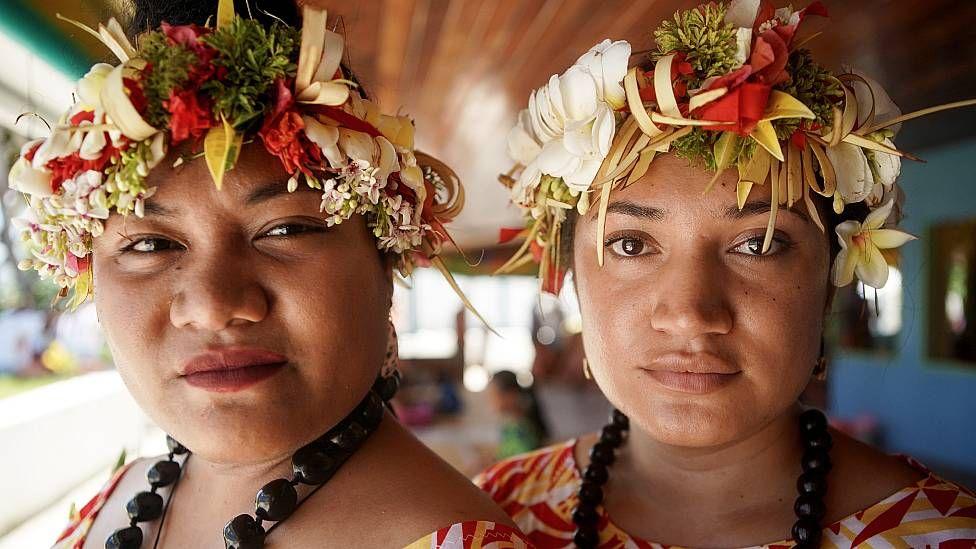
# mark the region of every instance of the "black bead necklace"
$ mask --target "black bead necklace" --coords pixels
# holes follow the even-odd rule
[[[291,479],[276,479],[264,485],[256,494],[254,516],[247,514],[238,515],[224,526],[223,535],[226,549],[261,549],[267,535],[326,483],[379,426],[389,402],[398,390],[400,382],[399,373],[395,370],[389,375],[378,377],[371,389],[353,411],[325,434],[296,451],[292,458],[293,475]],[[137,524],[161,519],[153,547],[158,543],[169,500],[164,502],[157,489],[172,485],[171,496],[181,475],[181,464],[174,459],[178,455],[186,455],[183,465],[190,456],[188,449],[167,435],[168,457],[154,464],[147,474],[150,486],[150,492],[140,492],[125,505],[131,524],[115,531],[105,542],[106,549],[140,549],[143,543],[143,532]],[[296,488],[299,483],[316,487],[304,498],[299,500]],[[265,529],[262,522],[274,522],[269,528]]]
[[[799,423],[804,445],[804,451],[801,463],[803,472],[797,480],[798,497],[795,502],[794,509],[797,519],[792,528],[791,534],[797,549],[811,549],[819,547],[822,534],[821,523],[826,511],[823,501],[827,488],[826,477],[831,468],[829,453],[832,443],[824,414],[818,410],[810,409],[801,413]],[[592,549],[598,547],[599,537],[597,508],[604,500],[603,488],[609,477],[609,468],[615,460],[617,450],[625,440],[629,429],[629,418],[618,410],[613,410],[609,423],[603,427],[599,440],[590,450],[590,462],[584,471],[581,485],[578,491],[578,505],[572,517],[575,526],[574,542],[580,549]]]

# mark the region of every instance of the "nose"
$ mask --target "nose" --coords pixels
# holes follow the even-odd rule
[[[198,330],[216,332],[232,327],[260,322],[267,316],[269,308],[269,298],[252,265],[238,254],[214,251],[205,256],[198,255],[185,264],[177,285],[178,290],[170,306],[170,318],[172,325],[178,328],[193,328]]]
[[[655,330],[688,340],[705,335],[727,334],[732,328],[733,314],[727,298],[728,281],[724,279],[719,261],[704,254],[674,254],[659,266],[658,276],[654,277],[656,299],[652,305],[651,324]]]

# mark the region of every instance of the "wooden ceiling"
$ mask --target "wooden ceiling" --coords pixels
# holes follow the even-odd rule
[[[551,74],[564,71],[583,51],[604,38],[627,39],[638,50],[652,48],[651,32],[660,20],[699,3],[695,0],[375,0],[352,2],[345,0],[311,0],[329,9],[330,18],[341,17],[340,30],[346,35],[350,66],[386,110],[409,113],[417,120],[419,145],[453,165],[467,185],[469,206],[454,228],[459,241],[470,247],[492,245],[499,225],[519,223],[514,211],[505,207],[506,199],[495,177],[511,165],[505,152],[505,136],[532,89],[544,83]],[[831,20],[810,19],[806,31],[825,31],[809,45],[823,64],[834,70],[852,65],[878,79],[905,112],[937,103],[976,97],[976,3],[971,0],[826,0]],[[976,108],[914,122],[903,130],[898,145],[911,150],[976,136]],[[68,14],[77,2],[37,1],[38,10],[51,14],[59,3]],[[117,7],[120,0],[84,0],[90,20],[92,7]]]

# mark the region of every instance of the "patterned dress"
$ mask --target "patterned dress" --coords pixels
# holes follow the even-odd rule
[[[910,466],[924,473],[926,477],[867,508],[827,526],[823,533],[822,549],[856,548],[861,549],[976,549],[976,496],[962,487],[937,477],[914,460],[905,458]],[[572,547],[574,528],[571,516],[578,503],[577,494],[581,479],[574,457],[575,439],[562,444],[499,462],[474,479],[510,515],[532,544],[541,549]],[[600,549],[681,549],[635,538],[616,526],[601,507],[599,511]],[[796,544],[785,540],[753,549],[788,549]]]
[[[532,547],[520,532],[508,526],[484,521],[469,521],[448,526],[430,534],[408,545],[403,549],[528,549]],[[57,540],[52,549],[81,549],[84,545],[87,535],[99,512],[123,476],[127,467],[122,467],[115,473],[98,494],[70,519],[70,523]]]

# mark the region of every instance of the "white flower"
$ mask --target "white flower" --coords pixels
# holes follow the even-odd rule
[[[862,149],[858,146],[842,142],[837,147],[826,147],[826,154],[834,169],[837,181],[836,197],[840,198],[845,205],[863,201],[873,190],[875,183],[875,179],[867,158]]]
[[[890,188],[896,181],[900,173],[901,165],[901,160],[899,156],[876,151],[872,151],[871,160],[876,176],[877,182],[886,188]],[[894,144],[890,138],[886,138],[882,143],[889,147],[894,148]]]
[[[583,67],[593,76],[597,84],[598,97],[609,104],[615,109],[622,108],[626,102],[626,94],[622,84],[627,72],[629,60],[631,53],[631,45],[625,41],[618,41],[612,42],[607,39],[592,48],[577,60],[576,65]]]
[[[726,11],[725,22],[739,28],[753,28],[757,18],[760,6],[760,0],[733,0]]]
[[[329,163],[331,167],[338,169],[346,165],[347,161],[345,156],[340,150],[338,145],[339,139],[339,128],[323,124],[314,118],[307,116],[303,116],[302,119],[305,125],[305,134],[312,142],[319,146]]]
[[[38,197],[48,197],[53,194],[51,186],[52,177],[50,173],[46,171],[36,169],[25,158],[21,157],[13,164],[8,177],[10,188],[26,194]]]
[[[589,188],[609,151],[616,131],[616,121],[613,104],[621,88],[631,47],[625,42],[611,42],[607,40],[593,48],[561,76],[553,76],[545,86],[533,92],[530,98],[528,109],[520,113],[518,122],[508,135],[509,154],[524,167],[521,177],[513,189],[513,196],[518,204],[529,202],[543,174],[562,178],[571,189],[582,192]]]
[[[886,283],[889,271],[887,263],[880,250],[898,247],[916,237],[897,230],[882,228],[890,214],[894,204],[894,200],[889,200],[886,204],[872,211],[866,218],[863,224],[852,220],[846,221],[835,227],[841,249],[834,261],[831,276],[834,285],[840,287],[851,283],[855,274],[865,285],[881,289]]]
[[[114,67],[105,63],[98,63],[93,66],[83,78],[78,81],[77,88],[77,94],[80,105],[83,109],[91,111],[98,110],[103,110],[101,104],[100,95],[105,83],[106,78]]]

